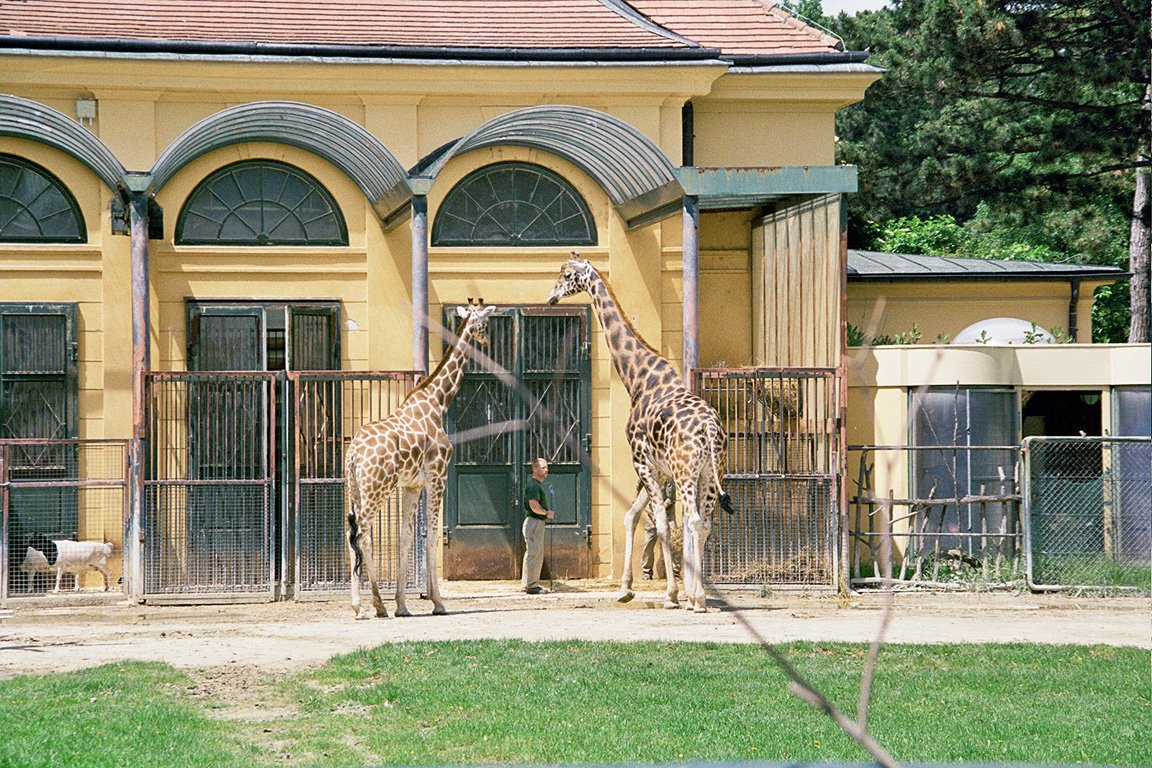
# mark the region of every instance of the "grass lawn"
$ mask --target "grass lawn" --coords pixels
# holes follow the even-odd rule
[[[26,677],[0,682],[0,766],[100,766],[431,765],[489,763],[605,763],[772,760],[868,760],[867,756],[820,714],[788,694],[783,675],[758,646],[725,644],[463,641],[392,644],[336,658],[322,668],[264,681],[235,698],[223,693],[210,703],[188,694],[193,680],[165,665],[133,663],[46,677]],[[909,762],[993,762],[1152,765],[1152,692],[1148,651],[1097,646],[886,646],[874,686],[870,720],[873,736],[899,760]],[[800,643],[781,646],[796,666],[845,711],[854,712],[865,645]]]

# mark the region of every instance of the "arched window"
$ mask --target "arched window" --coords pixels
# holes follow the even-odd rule
[[[176,225],[176,243],[181,244],[272,245],[346,245],[348,241],[346,225],[332,196],[315,178],[289,165],[273,161],[259,160],[239,162],[220,169],[204,180],[191,194],[181,212]]]
[[[86,228],[76,200],[60,180],[44,168],[14,156],[0,155],[0,242],[48,242],[65,243],[86,241]]]
[[[437,214],[432,236],[432,245],[443,246],[492,245],[509,246],[590,245],[597,243],[593,217],[581,196],[565,179],[545,168],[524,163],[501,163],[479,169],[461,180],[447,195]]]

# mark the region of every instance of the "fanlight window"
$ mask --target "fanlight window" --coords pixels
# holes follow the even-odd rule
[[[48,242],[65,243],[86,241],[86,228],[75,198],[57,178],[45,169],[13,156],[0,156],[0,242]]]
[[[444,246],[497,245],[504,246],[591,245],[596,243],[594,220],[583,198],[566,180],[546,168],[522,163],[501,163],[480,169],[468,175],[448,193],[438,212],[432,234],[432,245]]]
[[[180,214],[176,229],[176,243],[181,244],[272,245],[346,245],[348,241],[346,225],[332,196],[315,178],[289,165],[270,161],[246,161],[222,168],[203,181],[192,193]]]

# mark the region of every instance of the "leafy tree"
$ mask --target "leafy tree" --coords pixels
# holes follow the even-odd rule
[[[871,49],[871,63],[889,70],[860,103],[842,110],[837,123],[839,160],[861,167],[861,192],[849,199],[850,239],[856,247],[875,247],[870,239],[883,230],[875,224],[914,216],[929,223],[948,215],[981,245],[997,244],[997,252],[1076,263],[1127,264],[1133,273],[1131,339],[1147,340],[1149,206],[1146,193],[1151,135],[1148,110],[1149,16],[1147,5],[1131,0],[1055,0],[1016,2],[1005,0],[896,0],[892,8],[826,20],[850,50]]]

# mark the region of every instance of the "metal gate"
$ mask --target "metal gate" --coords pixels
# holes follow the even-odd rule
[[[299,598],[350,589],[350,574],[345,536],[345,493],[344,460],[346,447],[360,425],[386,417],[395,410],[423,375],[418,371],[398,372],[305,372],[288,374],[293,463],[289,541],[295,542],[292,564],[295,597]],[[408,589],[417,589],[425,580],[424,545],[427,536],[425,512],[421,505],[416,527],[416,540],[406,564],[395,562],[400,532],[400,492],[396,492],[374,519],[373,553],[382,589],[394,588],[399,573],[403,573]]]
[[[1147,438],[1094,437],[1031,437],[1024,440],[1025,486],[1023,491],[1027,578],[1030,588],[1044,590],[1070,587],[1120,589],[1131,589],[1152,593],[1152,441]]]
[[[712,530],[705,551],[705,573],[712,582],[831,585],[835,582],[837,549],[835,545],[840,503],[840,379],[835,368],[745,368],[737,369],[698,369],[693,372],[694,389],[718,410],[728,434],[728,464],[724,484],[734,503],[735,514],[714,513]]]
[[[78,576],[65,576],[61,583],[61,590],[100,589],[122,592],[121,578],[124,560],[123,542],[128,509],[128,442],[121,440],[0,440],[0,601],[25,595],[42,595],[55,587],[55,575],[44,569],[48,563],[29,556],[28,565],[40,565],[39,569],[24,568],[29,546],[40,546],[37,541],[64,539],[82,542],[111,543],[113,547],[106,564],[109,573],[107,586],[98,572],[92,569]]]
[[[274,451],[276,374],[257,372],[150,372],[145,375],[145,424],[142,521],[142,593],[148,601],[204,598],[271,599],[275,598],[276,564],[273,505],[275,477]]]
[[[451,579],[518,579],[523,555],[521,491],[533,459],[543,456],[551,466],[546,488],[551,494],[555,516],[549,527],[549,553],[545,562],[546,574],[561,578],[590,577],[591,474],[588,456],[591,434],[590,310],[587,306],[549,307],[501,307],[489,318],[487,360],[470,360],[462,384],[445,420],[454,445],[445,503],[445,577]]]

